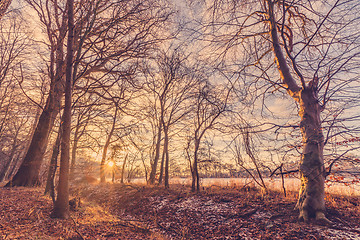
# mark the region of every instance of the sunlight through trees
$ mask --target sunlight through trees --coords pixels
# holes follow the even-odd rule
[[[101,183],[99,187],[107,188],[111,178],[112,187],[138,181],[155,188],[160,187],[168,191],[176,179],[181,179],[189,190],[196,194],[206,189],[203,179],[214,178],[249,179],[264,195],[271,194],[270,177],[281,181],[281,190],[287,197],[286,181],[298,180],[300,184],[296,207],[301,221],[332,224],[326,215],[326,189],[332,184],[341,184],[358,189],[360,178],[360,100],[360,42],[359,19],[360,4],[358,0],[339,1],[235,0],[202,1],[146,0],[20,0],[16,2],[2,0],[0,5],[0,181],[7,187],[45,187],[45,194],[50,194],[54,204],[53,216],[65,219],[70,217],[69,202],[71,187]]]

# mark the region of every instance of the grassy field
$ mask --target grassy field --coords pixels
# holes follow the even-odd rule
[[[201,178],[201,187],[232,187],[245,186],[256,187],[257,185],[253,179],[247,178]],[[347,186],[344,184],[335,182],[326,184],[325,189],[326,193],[338,195],[351,196],[360,196],[360,184],[352,184]],[[287,192],[298,191],[300,184],[300,179],[296,178],[284,178],[284,186]],[[264,178],[265,182],[268,188],[272,190],[283,192],[283,188],[281,178],[276,178],[272,179],[268,178]],[[170,184],[191,185],[191,178],[174,178],[170,180]],[[142,178],[140,179],[134,179],[130,182],[138,184],[145,184],[146,180]]]

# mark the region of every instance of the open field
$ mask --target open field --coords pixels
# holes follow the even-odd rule
[[[256,187],[255,183],[252,179],[248,178],[201,178],[201,186],[206,187],[232,187],[245,186]],[[350,196],[360,196],[360,185],[359,183],[346,186],[345,184],[339,183],[326,184],[325,189],[326,193],[339,195]],[[274,178],[272,179],[268,178],[264,178],[265,182],[269,189],[277,191],[283,192],[283,188],[281,178]],[[289,191],[291,192],[298,191],[300,184],[300,180],[297,178],[284,178],[284,185],[287,192]],[[192,184],[191,183],[191,178],[174,178],[169,181],[173,184],[188,185]],[[142,179],[134,179],[130,182],[138,184],[144,184],[146,183],[145,179],[141,178]]]

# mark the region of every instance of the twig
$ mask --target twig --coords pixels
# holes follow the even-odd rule
[[[292,170],[284,172],[279,173],[275,173],[275,171],[279,169],[281,167],[279,167],[275,169],[270,176],[271,177],[274,175],[286,175],[287,174],[299,172],[299,170]]]
[[[286,191],[284,181],[284,175],[281,173],[283,173],[282,168],[283,170],[283,164],[282,162],[280,166],[280,170],[282,181],[282,185],[285,198],[286,196]]]

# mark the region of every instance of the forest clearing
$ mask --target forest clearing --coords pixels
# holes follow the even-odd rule
[[[332,221],[333,225],[321,224],[310,224],[298,222],[294,203],[297,193],[291,192],[285,198],[281,192],[271,192],[265,196],[257,188],[225,187],[213,186],[207,187],[199,194],[192,193],[189,188],[182,185],[171,185],[170,191],[159,187],[149,187],[145,185],[137,185],[111,184],[102,184],[80,185],[70,188],[73,195],[81,198],[80,206],[75,211],[71,211],[72,218],[65,221],[51,218],[52,203],[49,197],[43,195],[43,190],[39,188],[27,188],[21,187],[0,189],[0,206],[1,210],[0,225],[0,239],[158,239],[162,240],[171,239],[342,239],[360,239],[360,196],[355,197],[330,195],[326,195],[327,211],[326,216]]]

